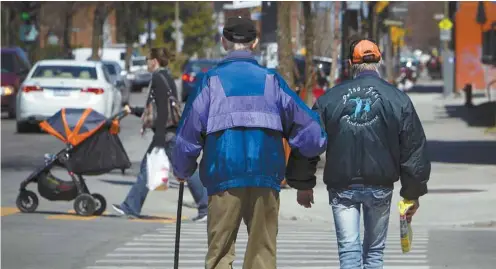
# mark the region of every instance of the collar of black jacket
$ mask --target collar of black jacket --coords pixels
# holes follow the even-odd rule
[[[250,61],[256,63],[258,63],[254,57],[252,52],[248,50],[236,50],[238,51],[233,51],[228,53],[228,55],[220,62],[223,63],[235,61]]]
[[[355,77],[357,78],[365,76],[372,76],[379,77],[379,74],[375,71],[369,70],[365,70],[361,72]]]

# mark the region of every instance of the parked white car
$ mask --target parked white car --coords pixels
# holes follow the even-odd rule
[[[121,92],[115,88],[109,75],[103,67],[101,62],[91,61],[63,60],[44,60],[36,63],[29,73],[21,86],[16,99],[17,104],[16,119],[18,132],[25,132],[30,130],[31,125],[37,124],[41,121],[51,116],[63,108],[91,108],[107,117],[119,112],[121,108]]]

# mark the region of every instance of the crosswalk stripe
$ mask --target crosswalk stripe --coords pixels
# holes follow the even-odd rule
[[[286,260],[297,258],[298,259],[316,259],[332,261],[335,260],[334,256],[326,257],[326,259],[321,259],[322,254],[333,254],[331,253],[300,254],[296,252],[290,253],[278,253],[276,257]],[[110,257],[122,257],[129,258],[138,257],[143,258],[147,257],[168,258],[173,258],[175,253],[165,252],[160,253],[110,253],[105,256]],[[405,258],[410,259],[426,259],[428,255],[422,254],[414,254],[404,255],[390,254],[386,256],[390,259],[401,259]],[[198,253],[191,253],[187,250],[179,256],[183,258],[188,258],[188,261],[198,259],[203,262],[205,256]],[[240,255],[235,256],[240,259],[244,259],[244,256],[241,251]]]
[[[312,245],[327,245],[332,244],[336,242],[336,240],[329,240],[309,241],[285,239],[277,239],[277,245],[291,244],[306,245],[305,243]],[[165,243],[160,242],[172,242],[174,238],[167,239],[157,238],[137,238],[133,241],[140,242],[150,242],[150,244],[160,245]],[[208,239],[200,238],[181,238],[181,242],[187,243],[190,242],[197,242],[201,244],[206,244]],[[413,239],[416,245],[428,244],[428,239]],[[236,239],[236,243],[245,243],[249,240],[246,238]],[[391,240],[386,241],[391,243]]]
[[[104,265],[100,265],[96,266],[89,266],[85,269],[165,269],[162,267],[139,266],[128,266],[122,265],[124,266]],[[383,269],[430,269],[430,266],[413,266],[405,265],[407,266],[397,265],[389,266],[385,265]],[[338,265],[322,266],[313,266],[312,265],[304,267],[307,269],[340,269]],[[285,266],[277,266],[277,269],[301,269],[301,267]],[[195,267],[188,267],[188,269],[205,269],[205,266],[197,266]]]
[[[315,249],[302,248],[301,246],[295,246],[294,249],[277,249],[277,253],[296,253],[296,255],[299,253],[305,253],[328,254],[338,254],[337,246],[334,248],[330,248],[322,249],[322,246]],[[153,247],[155,248],[147,247],[122,247],[116,249],[115,252],[146,252],[150,253],[155,252],[164,253],[170,250],[170,247]],[[188,247],[185,251],[189,253],[199,252],[201,254],[205,253],[207,245],[203,246],[205,247],[199,248]],[[392,248],[388,246],[385,250],[385,254],[391,254],[402,253],[401,247]],[[409,253],[404,255],[416,254],[427,253],[427,249],[412,249]],[[245,248],[239,248],[240,250]],[[238,249],[237,244],[236,249]]]
[[[166,265],[173,264],[173,259],[172,258],[168,259],[113,259],[97,260],[96,263],[107,263],[130,264],[136,263],[153,264],[161,264]],[[311,260],[301,261],[297,260],[283,261],[277,263],[288,263],[301,265],[322,264],[339,264],[339,261],[335,259],[331,259],[327,260],[321,259],[323,260]],[[402,259],[396,260],[389,259],[384,263],[393,264],[398,263],[419,264],[419,260],[406,260]],[[184,262],[180,262],[180,264],[197,265],[205,263],[204,259],[193,260],[191,259]],[[232,265],[241,266],[242,261],[238,259]]]
[[[335,230],[323,230],[313,231],[303,230],[301,231],[296,229],[289,231],[279,231],[277,235],[283,235],[287,234],[299,236],[316,235],[322,235],[335,234]],[[192,227],[190,228],[181,226],[181,234],[195,234],[199,235],[206,234],[206,226],[202,226]],[[175,230],[173,226],[169,228],[161,228],[157,229],[158,234],[175,234]],[[426,231],[413,229],[415,236],[422,235],[427,236],[428,232]],[[390,230],[387,235],[400,235],[399,231]],[[239,234],[246,234],[246,232],[240,229]],[[363,230],[360,232],[363,234]],[[200,227],[203,229],[198,229]]]
[[[277,240],[277,269],[339,269],[338,247],[335,231],[326,229],[317,230],[313,227],[292,227],[292,225],[280,225]],[[175,224],[164,226],[155,230],[138,236],[118,247],[95,262],[94,266],[85,267],[87,269],[150,269],[162,267],[172,267],[174,255]],[[390,229],[388,235],[384,252],[384,269],[429,269],[428,260],[428,252],[429,234],[427,230],[414,231],[412,250],[408,253],[403,253],[401,249],[399,231]],[[206,225],[202,223],[184,223],[181,232],[181,243],[180,264],[179,269],[203,269],[207,250],[207,238]],[[236,259],[233,265],[241,268],[248,239],[248,233],[240,228],[236,242]],[[363,240],[363,231],[361,231],[361,240]]]
[[[310,238],[307,236],[302,238],[298,238],[298,236],[286,235],[278,235],[277,238],[278,242],[289,242],[293,241],[304,242],[315,242],[316,240],[321,241],[329,241],[329,239],[336,239],[336,235],[329,235],[326,237]],[[140,240],[145,241],[149,240],[152,241],[170,241],[171,238],[175,238],[175,234],[168,235],[156,234],[146,234],[141,236]],[[195,236],[196,237],[190,238],[184,241],[206,241],[207,238]],[[418,241],[428,241],[428,237],[423,237],[415,235],[413,240]],[[237,241],[244,241],[248,240],[248,235],[241,235],[241,234],[237,236]],[[399,234],[396,236],[388,235],[387,239],[400,238]],[[182,234],[181,232],[181,237],[188,235],[189,234]],[[288,239],[288,237],[295,238],[293,239]]]

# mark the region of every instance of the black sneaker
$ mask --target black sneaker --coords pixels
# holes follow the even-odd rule
[[[114,204],[112,206],[113,210],[117,212],[118,214],[123,215],[127,215],[121,207],[120,205]]]
[[[206,222],[207,220],[207,215],[199,215],[197,216],[193,218],[192,217],[192,221],[197,222]]]

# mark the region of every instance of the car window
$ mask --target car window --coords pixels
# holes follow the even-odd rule
[[[117,71],[114,65],[112,64],[104,64],[104,66],[105,66],[107,70],[110,75],[116,75],[117,73]]]
[[[134,59],[131,61],[131,65],[134,66],[142,66],[147,65],[146,59]]]
[[[27,71],[25,72],[29,71],[30,68],[28,64],[21,59],[18,54],[15,54],[15,58],[17,63],[18,63],[18,68],[19,70],[17,71]]]
[[[194,63],[190,63],[189,67],[187,68],[189,72],[199,73],[203,72],[204,73],[206,72],[213,67],[216,63],[214,62],[192,62]]]
[[[67,66],[45,65],[37,66],[31,77],[34,78],[69,78],[89,80],[97,80],[97,73],[96,68],[92,67],[74,66]]]
[[[105,80],[109,83],[112,83],[112,80],[109,74],[109,73],[108,69],[106,65],[102,65],[102,69],[104,76]]]
[[[17,56],[19,57],[21,65],[27,70],[30,70],[32,66],[26,54],[22,49],[18,49],[17,52]]]
[[[16,68],[15,67],[15,58],[13,53],[1,53],[1,73],[14,73]]]

